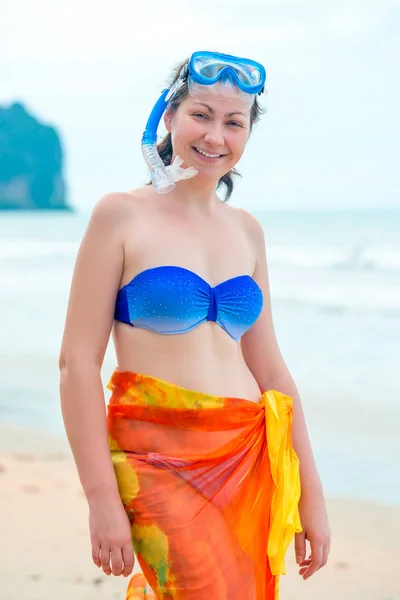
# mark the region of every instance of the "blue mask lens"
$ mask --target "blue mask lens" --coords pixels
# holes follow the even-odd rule
[[[202,85],[213,85],[229,75],[234,83],[244,92],[252,94],[258,94],[262,92],[265,84],[266,74],[263,66],[255,61],[223,54],[204,51],[205,52],[195,52],[191,57],[188,68],[189,75],[195,83]]]

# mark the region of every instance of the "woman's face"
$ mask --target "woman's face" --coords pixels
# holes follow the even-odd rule
[[[165,123],[167,130],[171,133],[173,150],[173,158],[178,155],[183,159],[186,167],[193,166],[200,174],[213,177],[216,181],[236,165],[243,153],[250,134],[250,118],[251,108],[246,100],[241,98],[227,99],[212,93],[203,94],[200,100],[189,95],[182,102],[175,113],[168,111],[165,116]]]

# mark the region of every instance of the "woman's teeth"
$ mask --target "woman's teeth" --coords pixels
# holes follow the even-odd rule
[[[218,158],[222,155],[216,154],[210,154],[196,147],[195,146],[195,150],[199,153],[207,157],[212,158]]]

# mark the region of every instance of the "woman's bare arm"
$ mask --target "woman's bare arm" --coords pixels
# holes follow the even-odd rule
[[[263,292],[264,303],[262,313],[256,322],[243,336],[241,342],[242,350],[246,363],[256,379],[258,384],[262,390],[275,389],[293,398],[293,419],[292,430],[293,446],[300,459],[300,471],[303,494],[308,490],[313,494],[323,492],[308,434],[303,410],[298,390],[280,351],[275,332],[273,323],[269,282],[264,235],[261,225],[253,216],[243,211],[244,220],[256,253],[256,267],[253,276]]]
[[[60,371],[60,388],[62,412],[69,442],[74,455],[82,485],[88,500],[98,493],[117,497],[118,490],[108,448],[104,396],[100,373],[112,326],[116,295],[122,275],[124,262],[123,237],[123,199],[116,194],[109,194],[99,201],[93,211],[79,250],[74,270],[59,361]]]
[[[62,412],[68,438],[76,463],[80,479],[89,504],[89,520],[93,562],[107,574],[128,576],[132,572],[134,560],[129,521],[121,501],[109,450],[104,397],[100,373],[112,326],[116,296],[119,288],[124,266],[124,227],[126,223],[127,197],[122,194],[109,194],[100,200],[94,209],[79,250],[74,271],[59,362],[60,368],[60,389]]]
[[[304,412],[297,388],[280,351],[276,337],[273,324],[264,235],[261,226],[255,218],[243,211],[243,215],[256,255],[256,264],[254,278],[262,290],[264,298],[263,310],[257,321],[242,337],[242,351],[246,362],[263,392],[272,388],[293,398],[292,442],[300,463],[301,495],[299,504],[302,532],[295,534],[295,545],[296,559],[300,567],[299,574],[306,580],[327,563],[330,547],[330,530],[322,486],[313,454],[305,420]],[[311,553],[306,560],[306,539],[311,543]]]

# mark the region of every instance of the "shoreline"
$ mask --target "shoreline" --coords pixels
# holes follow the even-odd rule
[[[66,435],[60,435],[22,426],[11,425],[0,420],[0,457],[25,454],[35,458],[70,460],[72,463],[74,460]],[[371,499],[358,496],[330,493],[325,493],[327,500],[334,501],[359,502],[381,508],[400,508],[400,503],[388,501]]]
[[[57,454],[73,460],[72,454],[67,439],[63,437],[38,430],[20,426],[16,426],[0,421],[0,455],[4,455],[8,456],[17,453],[27,453],[33,456],[38,457]]]
[[[128,580],[121,577],[108,577],[92,564],[87,519],[87,506],[67,440],[39,432],[10,426],[0,422],[0,536],[7,551],[0,565],[0,574],[4,598],[15,600],[24,597],[40,600],[53,600],[55,592],[60,600],[97,600],[124,599]],[[293,542],[286,555],[287,576],[281,576],[281,600],[296,600],[307,596],[308,600],[335,600],[339,597],[343,600],[395,600],[400,597],[400,582],[398,578],[398,558],[400,551],[400,507],[335,497],[327,497],[327,505],[332,533],[332,545],[328,564],[306,582],[300,577],[294,558]]]

